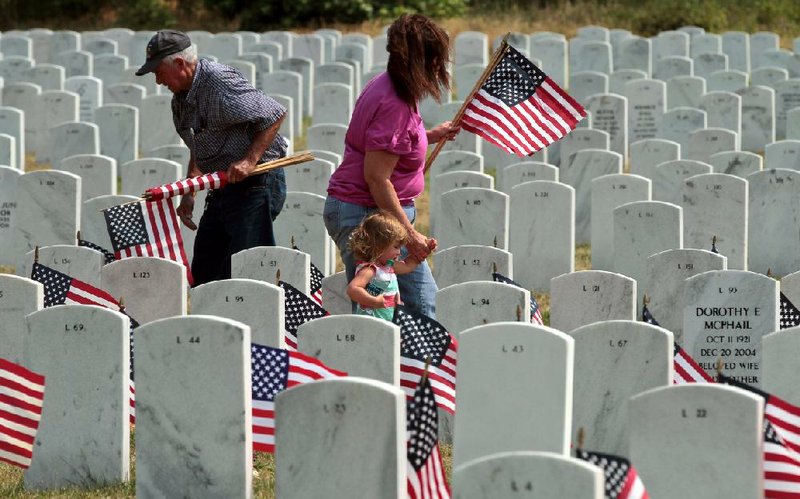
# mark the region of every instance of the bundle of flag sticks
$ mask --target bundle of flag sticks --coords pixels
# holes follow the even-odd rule
[[[220,188],[226,185],[228,180],[226,171],[220,171],[195,177],[164,185],[148,189],[142,196],[146,201],[151,201],[168,198],[177,195],[181,195],[205,189],[215,189]],[[258,164],[250,175],[256,175],[272,170],[303,163],[313,160],[314,158],[313,154],[307,151],[260,164]]]

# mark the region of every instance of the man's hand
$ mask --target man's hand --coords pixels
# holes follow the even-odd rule
[[[256,162],[252,162],[246,159],[243,159],[231,164],[227,170],[228,180],[231,183],[236,183],[243,180],[254,170],[257,163]]]
[[[191,230],[197,230],[197,225],[192,221],[192,216],[194,205],[194,198],[189,194],[183,196],[179,205],[176,211],[182,223]]]

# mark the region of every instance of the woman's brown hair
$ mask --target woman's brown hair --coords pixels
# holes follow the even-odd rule
[[[379,211],[366,217],[350,235],[349,246],[357,261],[373,262],[387,249],[394,243],[404,241],[408,235],[405,228],[396,218],[384,211]]]
[[[415,106],[417,101],[430,95],[439,103],[444,91],[449,91],[450,77],[447,68],[450,58],[450,42],[447,33],[427,17],[417,14],[403,14],[390,26],[387,35],[387,50],[389,54],[387,70],[396,92],[400,98],[411,106]]]

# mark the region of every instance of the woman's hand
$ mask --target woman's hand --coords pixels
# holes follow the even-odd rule
[[[430,253],[431,251],[428,238],[424,235],[415,230],[409,232],[406,241],[406,246],[410,255],[415,258],[420,262],[424,261]]]
[[[446,121],[427,131],[427,136],[429,144],[437,143],[442,140],[452,141],[461,130],[460,124],[459,126],[453,126],[451,121]]]

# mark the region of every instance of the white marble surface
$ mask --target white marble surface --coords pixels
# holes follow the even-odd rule
[[[776,169],[778,168],[796,170],[800,170],[800,140],[789,140],[787,139],[774,142],[766,145],[764,153],[764,167],[767,169]]]
[[[71,49],[59,52],[59,62],[65,67],[65,88],[75,91],[72,89],[68,88],[67,80],[74,77],[82,77],[90,75],[93,71],[93,55],[88,52],[75,49]]]
[[[589,129],[575,129],[560,140],[561,144],[561,149],[562,167],[568,166],[571,161],[574,154],[580,151],[590,149],[605,150],[609,150],[609,134],[603,130]]]
[[[499,322],[517,321],[529,324],[530,312],[530,294],[528,290],[504,283],[494,282],[476,281],[452,285],[437,291],[436,295],[437,311],[437,319],[454,336],[467,329],[478,325]]]
[[[636,69],[616,69],[609,77],[609,89],[611,93],[615,93],[621,95],[625,95],[625,85],[629,82],[648,78],[648,74],[644,71]],[[629,103],[629,111],[630,109],[630,101]]]
[[[511,198],[511,225],[510,252],[515,255],[515,280],[522,285],[534,290],[545,291],[549,290],[550,280],[554,277],[574,270],[574,250],[576,242],[575,223],[576,207],[576,192],[574,188],[557,182],[545,181],[534,181],[521,184],[512,189]],[[581,157],[585,151],[576,154],[576,158]]]
[[[323,308],[332,315],[352,314],[352,303],[350,299],[346,294],[347,280],[345,272],[341,271],[326,277],[322,279],[322,292]]]
[[[139,110],[135,107],[123,104],[114,104],[100,107],[96,109],[94,119],[100,130],[100,153],[113,158],[121,165],[130,161],[137,159],[139,150]]]
[[[32,118],[37,114],[40,101],[41,88],[37,85],[23,82],[9,83],[11,81],[5,71],[0,70],[0,74],[5,80],[5,85],[2,90],[2,99],[4,106],[16,108],[24,113],[24,141],[26,153],[36,153],[40,144],[37,135],[37,130],[35,127],[36,120]],[[16,61],[12,61],[8,59],[1,62],[8,64]]]
[[[341,155],[344,151],[344,139],[347,129],[344,125],[334,124],[322,124],[310,126],[307,130],[307,147],[310,149],[320,149],[333,152]]]
[[[18,209],[17,194],[17,188],[18,180],[22,173],[14,167],[0,166],[0,263],[7,265],[15,265],[17,257],[21,254],[15,246],[14,239]]]
[[[59,165],[54,166],[55,169],[75,174],[81,178],[82,203],[99,196],[115,195],[117,191],[117,163],[115,159],[107,156],[86,154],[81,154],[64,158]]]
[[[290,167],[285,169],[287,189],[291,191],[306,192],[320,195],[327,196],[327,187],[330,177],[338,163],[335,166],[332,162],[318,158],[309,162],[295,166]]]
[[[24,114],[22,110],[11,107],[0,107],[0,133],[9,135],[14,137],[16,150],[15,155],[16,163],[8,166],[24,171],[25,165],[25,127]]]
[[[39,263],[96,287],[100,287],[100,274],[104,261],[104,255],[100,252],[91,248],[72,245],[53,245],[39,248]],[[30,277],[36,251],[30,251],[18,263],[16,270],[17,276]]]
[[[458,499],[516,499],[523,494],[531,497],[587,499],[600,499],[604,498],[605,480],[601,469],[582,460],[546,452],[519,451],[493,454],[464,463],[453,471],[453,498]]]
[[[143,99],[139,108],[140,124],[139,137],[141,150],[148,151],[163,145],[182,143],[180,137],[176,132],[172,118],[171,103],[172,95],[168,93],[163,95],[151,95]]]
[[[292,240],[298,249],[309,254],[312,262],[324,275],[329,275],[334,270],[331,266],[331,260],[335,247],[333,241],[328,234],[324,224],[323,214],[325,202],[325,197],[317,194],[289,191],[280,216],[273,222],[276,244],[288,248],[292,248]]]
[[[718,71],[723,71],[728,69],[728,59],[725,54],[717,53],[701,53],[695,56],[693,54],[694,66],[694,70],[693,74],[699,77],[706,79],[712,74]]]
[[[697,76],[683,75],[669,78],[666,83],[667,95],[667,109],[674,109],[680,107],[698,108],[702,97],[706,92],[706,84],[705,79]]]
[[[89,64],[86,68],[75,69],[76,73],[66,79],[64,85],[66,90],[76,93],[79,97],[79,111],[80,121],[90,122],[93,118],[95,109],[103,104],[103,81],[93,76],[88,76],[92,71],[91,56],[87,53],[83,52],[79,54],[85,54]],[[79,75],[76,71],[89,71]]]
[[[285,70],[297,73],[302,76],[301,85],[302,93],[298,98],[302,99],[303,117],[312,117],[314,113],[314,97],[312,92],[314,79],[314,66],[323,62],[318,57],[295,53],[293,52],[292,57],[282,59],[278,64],[279,70]],[[293,44],[299,37],[295,36],[293,40]],[[300,35],[301,38],[307,35]]]
[[[441,224],[441,199],[443,194],[447,191],[460,188],[473,187],[487,189],[494,189],[495,185],[495,179],[490,175],[473,171],[463,171],[457,170],[440,174],[430,183],[429,192],[430,234],[432,237],[436,237],[437,229],[442,230],[436,226]]]
[[[372,317],[349,314],[349,315],[330,316],[308,322],[299,327],[297,333],[297,350],[320,360],[329,367],[343,371],[349,375],[372,379],[400,387],[400,327],[388,321]]]
[[[718,359],[722,360],[725,374],[756,387],[761,387],[761,372],[763,365],[761,350],[761,337],[779,329],[779,283],[773,278],[752,272],[737,270],[714,270],[688,278],[685,282],[683,309],[683,347],[705,371],[711,374]]]
[[[294,135],[299,136],[301,132],[303,111],[302,86],[302,75],[288,71],[273,70],[271,73],[262,73],[262,75],[259,89],[270,94],[275,94],[284,95],[291,98],[293,106],[292,110],[295,126]],[[309,144],[309,149],[315,149]]]
[[[32,116],[26,114],[26,121],[29,126],[35,126],[44,146],[37,150],[36,158],[38,162],[50,162],[54,164],[59,164],[58,157],[62,158],[72,154],[65,154],[57,149],[64,147],[81,147],[85,145],[74,141],[72,136],[64,145],[56,141],[60,139],[59,135],[51,136],[51,129],[67,122],[79,122],[79,95],[71,91],[53,90],[46,90],[40,95],[39,112]],[[89,138],[77,140],[92,140]]]
[[[252,343],[278,348],[285,348],[284,335],[284,290],[275,284],[248,279],[227,279],[210,282],[190,289],[191,314],[218,316],[241,322],[250,326]]]
[[[609,78],[607,74],[596,71],[579,71],[570,73],[570,85],[569,83],[570,94],[575,100],[585,106],[589,96],[596,94],[603,94],[608,93],[609,87]]]
[[[139,198],[131,196],[108,195],[89,199],[82,204],[81,213],[81,238],[91,242],[97,244],[106,249],[113,252],[113,247],[108,233],[107,226],[102,210],[115,205],[138,200]]]
[[[778,277],[797,271],[800,267],[800,227],[798,221],[800,209],[796,202],[800,196],[800,171],[781,170],[765,170],[754,173],[747,177],[749,193],[748,208],[748,269],[756,272],[765,273],[769,270]]]
[[[41,419],[34,444],[35,450],[30,468],[24,474],[25,488],[37,490],[57,489],[68,486],[94,487],[128,480],[130,459],[129,442],[129,318],[123,314],[100,307],[84,305],[64,305],[38,311],[27,317],[28,350],[25,366],[45,377],[45,395]]]
[[[282,247],[268,247],[264,246],[241,251],[231,256],[231,278],[239,278],[254,279],[277,285],[278,280],[276,275],[280,274],[280,280],[288,283],[307,295],[310,295],[310,258],[308,254],[300,251]]]
[[[15,168],[18,163],[16,159],[16,147],[15,138],[10,135],[0,133],[0,165],[7,165]]]
[[[795,327],[778,331],[765,335],[762,339],[762,358],[764,365],[762,371],[762,389],[767,392],[788,402],[795,405],[800,405],[800,388],[796,382],[797,362],[797,354],[800,338],[800,328]],[[781,282],[781,292],[786,293],[785,286],[786,276]]]
[[[569,334],[576,328],[600,321],[621,320],[636,321],[637,309],[636,299],[637,291],[637,282],[631,278],[620,274],[598,270],[585,270],[566,274],[553,278],[551,285],[551,299],[550,326]]]
[[[663,113],[666,109],[667,99],[665,82],[652,79],[639,79],[628,82],[620,93],[628,98],[628,131],[631,148],[636,141],[653,138],[657,135]]]
[[[614,53],[614,69],[632,69],[644,71],[648,76],[651,72],[652,66],[652,43],[649,39],[636,36],[620,41],[619,50]]]
[[[668,499],[682,499],[690,497],[735,497],[739,499],[761,499],[764,493],[763,476],[762,423],[763,397],[730,386],[697,383],[654,389],[633,397],[629,403],[630,431],[630,457],[650,496]]]
[[[772,67],[762,67],[760,68],[756,68],[751,71],[750,76],[751,86],[762,86],[772,88],[779,82],[787,80],[789,77],[788,71],[784,68]]]
[[[721,34],[722,48],[722,52],[728,55],[729,63],[729,68],[747,72],[750,70],[750,40],[749,33],[738,31],[729,31]]]
[[[149,188],[175,182],[184,177],[183,172],[185,165],[181,165],[176,162],[157,158],[145,158],[121,164],[118,169],[121,181],[119,193],[121,194],[139,197]]]
[[[662,31],[655,36],[653,40],[653,55],[656,60],[662,58],[672,56],[689,56],[690,38],[689,34],[681,31],[674,30],[672,31]]]
[[[499,188],[505,193],[510,194],[513,187],[524,182],[539,180],[544,180],[557,182],[559,179],[559,169],[553,165],[537,161],[525,161],[512,164],[503,168],[503,181]]]
[[[26,329],[25,316],[42,309],[44,293],[42,284],[25,277],[20,277],[9,274],[0,274],[0,315],[4,318],[0,323],[0,357],[15,363],[22,363],[25,359],[25,355],[29,348],[29,339]]]
[[[63,159],[67,157],[79,154],[100,154],[99,133],[99,127],[93,123],[75,122],[70,122],[54,126],[47,131],[47,139],[52,146],[51,152],[48,157],[49,161],[54,164],[60,164]],[[37,161],[41,154],[37,152]],[[39,150],[46,150],[46,147]]]
[[[471,460],[497,452],[530,450],[552,452],[567,456],[572,434],[573,370],[574,340],[562,332],[543,326],[505,322],[474,327],[459,335],[459,367],[457,375],[458,390],[453,453],[453,467],[459,466]]]
[[[444,193],[441,199],[441,219],[436,225],[442,229],[437,231],[439,245],[441,249],[467,244],[487,245],[505,249],[509,248],[509,195],[489,189],[468,187],[451,190]]]
[[[573,187],[575,191],[575,244],[587,244],[591,242],[591,220],[592,216],[591,201],[591,186],[594,179],[603,175],[618,174],[623,173],[624,158],[621,154],[611,151],[606,151],[594,149],[586,149],[576,153],[566,163],[562,162],[559,181]]]
[[[739,150],[739,143],[738,139],[741,135],[742,108],[741,101],[741,97],[732,91],[714,91],[710,90],[702,97],[700,103],[700,108],[707,112],[707,125],[711,128],[721,128],[732,131],[736,134],[737,140],[734,149]]]
[[[314,86],[314,95],[315,111],[312,117],[312,123],[316,124],[329,123],[337,123],[346,125],[349,123],[353,105],[352,90],[350,86],[338,83],[325,83]]]
[[[574,43],[580,39],[574,38],[570,42],[570,72],[587,71],[595,71],[608,74],[612,71],[611,48],[610,43],[603,41],[582,41],[579,43]]]
[[[628,401],[630,397],[653,388],[671,386],[673,379],[673,334],[666,329],[633,319],[598,322],[581,327],[569,333],[575,341],[574,395],[573,400],[573,428],[585,428],[585,448],[598,452],[629,456],[629,422]]]
[[[22,255],[34,249],[35,246],[44,246],[58,244],[74,244],[81,216],[81,177],[66,172],[47,170],[28,173],[19,177],[17,183],[17,204],[15,237],[16,247],[15,251],[17,255]]]
[[[455,65],[458,66],[466,64],[481,64],[485,66],[488,62],[488,50],[489,42],[486,33],[475,31],[464,31],[455,37]]]
[[[696,130],[706,128],[707,118],[705,112],[694,108],[685,107],[672,109],[663,114],[658,134],[658,138],[669,140],[677,143],[681,146],[682,157],[685,157],[689,142],[689,134]]]
[[[629,155],[629,167],[630,173],[652,179],[654,175],[656,166],[666,161],[678,160],[680,157],[681,146],[676,142],[663,139],[642,139],[631,144]]]
[[[513,257],[512,253],[494,247],[474,245],[464,245],[448,248],[434,253],[433,274],[439,289],[452,285],[473,281],[483,281],[492,280],[492,273],[496,271],[513,280]]]
[[[615,94],[603,94],[593,96],[587,99],[586,108],[591,114],[591,128],[606,131],[609,135],[609,149],[623,156],[627,155],[628,143],[628,118],[627,111],[628,107],[627,98],[623,96]]]
[[[432,188],[437,176],[446,173],[453,171],[470,171],[484,173],[484,160],[481,155],[473,152],[465,151],[443,151],[431,166],[429,176]]]
[[[787,120],[787,114],[789,110],[797,106],[798,99],[800,99],[800,80],[793,78],[790,73],[790,79],[785,81],[780,82],[775,85],[775,110],[776,140],[782,140],[786,138]]]
[[[748,182],[740,177],[718,173],[710,173],[687,178],[684,183],[682,204],[684,220],[684,247],[689,248],[711,249],[710,241],[716,236],[716,247],[720,254],[726,256],[729,269],[747,270]]]
[[[633,278],[638,282],[645,280],[646,270],[646,260],[650,255],[669,249],[682,248],[682,215],[681,208],[673,204],[656,201],[638,201],[624,204],[614,209],[614,271]],[[640,303],[644,290],[638,286],[636,303]]]
[[[760,86],[753,82],[749,88],[742,89],[736,92],[742,97],[742,131],[740,146],[743,151],[756,152],[762,151],[766,145],[774,141],[776,136],[775,105],[775,91],[771,88],[764,86]]]
[[[599,270],[609,270],[613,268],[614,249],[613,232],[613,210],[617,207],[628,202],[651,200],[651,181],[647,178],[638,175],[624,174],[611,174],[601,176],[592,180],[591,187],[591,210],[592,214],[591,241],[591,259],[592,269]]]
[[[121,104],[133,106],[138,108],[142,101],[147,95],[147,89],[142,85],[131,83],[118,83],[104,87],[103,106],[112,105],[117,105]]]
[[[670,161],[657,165],[654,170],[652,188],[652,196],[653,200],[666,202],[680,206],[682,203],[682,196],[684,185],[686,179],[696,175],[711,173],[712,169],[711,165],[697,160],[682,159]]]
[[[641,290],[649,299],[648,309],[661,327],[668,329],[675,335],[675,343],[683,345],[683,317],[684,303],[683,298],[686,278],[711,270],[727,270],[727,265],[725,256],[701,249],[673,249],[663,251],[650,256],[647,260],[647,276],[640,286]],[[637,315],[641,316],[641,308],[637,303]]]
[[[689,134],[689,140],[685,158],[708,163],[710,155],[718,152],[729,151],[735,151],[738,147],[738,135],[733,131],[723,128],[710,128],[694,131]]]
[[[139,497],[213,497],[248,498],[252,496],[252,449],[250,337],[249,327],[236,321],[207,316],[169,318],[142,326],[136,331],[136,490]]]
[[[567,54],[567,42],[563,37],[555,36],[544,36],[540,37],[532,37],[530,41],[530,53],[535,54],[542,62],[542,68],[546,70],[549,76],[562,88],[566,88],[568,83],[567,76],[568,71]]]
[[[713,167],[713,172],[739,176],[743,178],[752,173],[762,170],[762,157],[755,153],[744,151],[724,151],[713,154],[709,157],[708,162]]]
[[[653,67],[653,78],[666,81],[676,77],[689,76],[693,75],[693,60],[684,56],[670,56],[668,57],[656,57]]]
[[[277,395],[276,403],[276,421],[275,484],[276,496],[285,499],[303,499],[317,497],[395,499],[406,497],[406,430],[405,395],[400,389],[387,384],[361,377],[320,381],[296,386]]]
[[[735,92],[748,86],[749,74],[744,71],[730,69],[712,73],[707,79],[707,90],[710,92],[720,91],[731,92]]]
[[[177,262],[155,257],[130,257],[110,263],[101,268],[101,287],[117,299],[122,298],[129,314],[142,324],[158,319],[179,315],[187,315],[187,301],[186,292],[187,284],[185,267]]]

